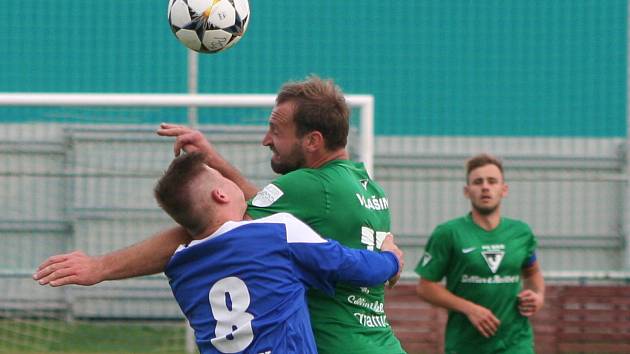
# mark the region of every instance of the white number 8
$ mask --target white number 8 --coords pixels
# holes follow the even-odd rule
[[[250,304],[250,297],[248,289],[245,283],[240,279],[236,277],[227,277],[220,280],[213,285],[209,292],[209,301],[212,313],[217,322],[215,330],[215,337],[211,341],[212,345],[218,350],[223,353],[234,353],[242,351],[252,343],[254,337],[251,322],[255,317],[246,311]],[[229,298],[231,306],[227,303]]]

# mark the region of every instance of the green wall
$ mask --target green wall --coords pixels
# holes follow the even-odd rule
[[[423,1],[331,0],[309,1],[281,0],[251,0],[252,18],[248,32],[241,42],[225,53],[200,56],[200,90],[204,93],[273,93],[285,80],[302,78],[310,73],[335,78],[347,93],[370,93],[376,96],[376,134],[387,135],[590,136],[595,137],[626,136],[626,92],[627,0],[437,0]],[[0,17],[0,92],[100,92],[171,93],[186,92],[186,51],[171,33],[166,21],[166,0],[111,0],[107,1],[53,0],[4,1]],[[5,109],[0,110],[0,119],[5,121],[69,119],[109,121],[108,110],[28,109]],[[133,110],[132,120],[139,122],[169,120],[177,110]]]

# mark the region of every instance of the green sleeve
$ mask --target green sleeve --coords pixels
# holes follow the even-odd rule
[[[314,171],[310,169],[300,169],[279,177],[261,190],[255,197],[248,201],[248,207],[247,212],[252,218],[256,219],[280,212],[287,212],[292,214],[303,221],[309,224],[309,219],[312,215],[314,210],[320,210],[323,208],[321,204],[325,201],[325,191],[320,178],[316,176]]]
[[[526,225],[527,231],[529,237],[529,241],[527,244],[527,255],[523,264],[523,266],[525,266],[529,263],[531,258],[534,256],[537,246],[537,239],[533,233],[529,226]]]
[[[420,260],[415,270],[422,278],[436,282],[441,280],[445,275],[447,271],[451,256],[451,234],[446,228],[438,226],[431,235],[425,249],[424,254]]]

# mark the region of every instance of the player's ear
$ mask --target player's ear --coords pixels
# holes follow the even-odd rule
[[[228,194],[224,192],[221,188],[214,188],[211,193],[211,195],[213,199],[216,203],[223,204],[228,203],[230,200]]]
[[[506,197],[507,196],[509,191],[509,187],[508,184],[504,183],[503,182],[502,193],[502,197]]]
[[[313,152],[321,149],[325,144],[323,135],[318,131],[313,131],[306,134],[303,139],[303,145],[307,152]]]
[[[463,189],[463,193],[466,198],[470,199],[470,197],[468,185],[464,185]]]

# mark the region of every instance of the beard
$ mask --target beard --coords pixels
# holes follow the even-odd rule
[[[275,173],[283,175],[301,168],[305,167],[306,162],[305,160],[305,156],[299,144],[295,144],[288,155],[280,161],[277,162],[272,159],[271,162],[271,168]],[[276,152],[275,151],[272,147],[272,151]]]
[[[485,216],[489,215],[493,213],[499,208],[500,204],[500,203],[495,204],[497,205],[491,206],[481,206],[477,205],[474,203],[472,203],[472,208],[476,211],[481,215]]]

